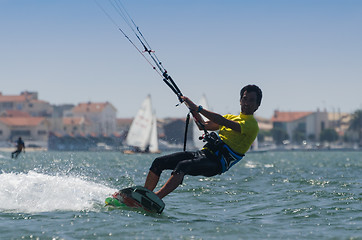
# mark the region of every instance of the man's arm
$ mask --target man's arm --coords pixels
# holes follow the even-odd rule
[[[239,123],[225,118],[221,115],[217,113],[204,109],[200,109],[200,111],[198,114],[199,107],[195,104],[188,98],[184,96],[182,97],[186,104],[195,118],[196,115],[197,119],[202,119],[200,115],[201,114],[210,120],[205,122],[203,120],[206,130],[218,130],[220,126],[224,126],[233,130],[239,132],[241,131],[241,127]]]
[[[241,132],[241,127],[239,123],[235,121],[229,120],[225,118],[221,115],[217,113],[204,109],[203,108],[200,112],[200,113],[211,121],[221,126],[224,126],[238,132]]]
[[[200,114],[197,111],[191,110],[191,114],[192,114],[199,129],[200,130],[209,130],[214,131],[219,129],[219,125],[214,122],[210,121],[211,120],[205,121],[204,121]]]

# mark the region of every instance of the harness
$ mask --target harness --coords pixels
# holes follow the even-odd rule
[[[211,132],[211,133],[206,135],[204,139],[205,139],[207,143],[204,147],[205,148],[209,150],[215,155],[216,155],[218,160],[220,161],[222,170],[221,173],[223,173],[227,171],[234,165],[242,159],[245,155],[243,154],[241,155],[236,153],[226,144],[225,144],[215,132]]]

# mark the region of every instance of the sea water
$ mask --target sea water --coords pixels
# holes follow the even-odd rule
[[[362,152],[292,152],[271,152],[247,154],[244,159],[223,175],[211,177],[185,177],[182,185],[164,199],[166,207],[162,214],[151,214],[141,211],[131,211],[127,209],[112,209],[104,206],[104,199],[119,189],[135,185],[143,184],[150,165],[157,154],[136,155],[127,155],[117,152],[29,152],[20,155],[18,159],[11,159],[9,152],[0,152],[0,239],[362,239]],[[170,171],[165,171],[161,176],[160,184],[165,182],[170,175]]]

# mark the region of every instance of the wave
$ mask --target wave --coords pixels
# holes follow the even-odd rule
[[[7,212],[33,213],[40,212],[65,211],[96,211],[98,206],[103,203],[104,199],[116,190],[103,185],[85,180],[79,177],[69,176],[62,176],[58,175],[54,176],[35,172],[34,170],[27,173],[4,173],[0,174],[0,210]]]

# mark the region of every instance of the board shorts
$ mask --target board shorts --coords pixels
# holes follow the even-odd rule
[[[191,151],[179,152],[168,155],[162,156],[155,159],[152,164],[150,170],[151,171],[158,176],[160,176],[163,170],[173,170],[172,174],[177,173],[182,173],[186,175],[197,176],[201,175],[208,177],[214,176],[222,173],[222,167],[220,162],[217,157],[207,150],[201,150],[197,151]]]

